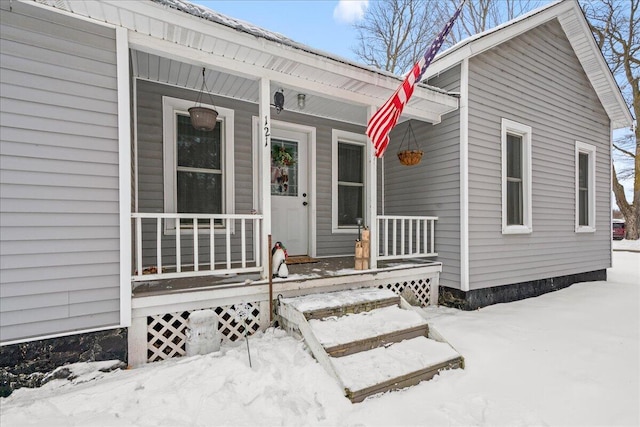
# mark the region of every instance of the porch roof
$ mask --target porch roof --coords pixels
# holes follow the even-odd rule
[[[80,0],[36,0],[39,3],[108,25],[127,28],[135,76],[187,88],[199,89],[202,66],[208,69],[207,86],[215,94],[257,103],[259,99],[259,80],[265,78],[271,82],[271,93],[280,88],[284,89],[287,110],[366,125],[368,107],[377,108],[385,102],[402,81],[401,77],[347,60],[293,41],[279,34],[261,29],[183,0],[161,0],[126,2],[115,0],[96,1]],[[420,83],[403,113],[403,119],[411,118],[432,123],[440,122],[441,116],[458,108],[458,98],[444,91]],[[297,106],[297,93],[306,94],[306,106],[302,112]]]

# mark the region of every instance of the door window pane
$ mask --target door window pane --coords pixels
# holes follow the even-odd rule
[[[299,183],[298,179],[299,167],[298,142],[281,140],[272,138],[271,165],[271,195],[297,197]]]

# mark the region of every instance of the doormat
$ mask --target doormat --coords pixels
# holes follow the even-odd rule
[[[319,259],[310,257],[308,256],[291,256],[286,259],[286,264],[289,265],[298,264],[315,263],[320,261]]]

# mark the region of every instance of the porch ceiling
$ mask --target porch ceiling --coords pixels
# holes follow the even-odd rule
[[[296,90],[285,84],[271,81],[271,91],[272,95],[276,90],[284,89],[285,99],[285,110],[362,125],[366,124],[366,108],[338,100],[331,99],[319,94],[304,90]],[[140,78],[194,90],[200,90],[202,83],[202,66],[160,57],[156,55],[136,50],[131,51],[133,75]],[[241,76],[216,70],[207,69],[205,74],[206,84],[211,93],[221,96],[255,103],[259,102],[259,85],[258,81]],[[304,93],[306,97],[304,110],[298,107],[297,98],[298,93]],[[205,95],[203,102],[209,102]]]
[[[297,93],[307,94],[305,113],[366,125],[367,107],[377,108],[385,102],[401,82],[400,78],[300,44],[276,33],[269,32],[184,1],[174,2],[182,11],[157,2],[108,0],[98,2],[87,0],[37,0],[37,4],[42,4],[102,23],[127,28],[129,44],[134,53],[134,69],[137,76],[199,90],[198,78],[203,67],[216,72],[209,75],[207,84],[212,91],[230,97],[258,103],[258,81],[263,78],[271,81],[271,92],[283,87],[287,100],[286,109],[297,110]],[[403,119],[412,118],[438,124],[442,114],[458,109],[458,99],[445,91],[419,84],[403,113]]]

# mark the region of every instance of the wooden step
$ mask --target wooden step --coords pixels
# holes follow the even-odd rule
[[[299,297],[289,298],[282,298],[279,303],[290,305],[302,313],[307,320],[314,319],[320,319],[334,316],[338,317],[348,314],[354,314],[388,306],[398,306],[401,298],[392,291],[387,289],[369,288],[361,288],[357,289],[319,294],[312,294]]]
[[[421,316],[412,311],[404,310],[396,306],[392,306],[345,316],[310,320],[309,324],[314,334],[327,353],[333,357],[340,357],[382,346],[391,343],[428,335],[428,324]]]
[[[354,403],[359,402],[372,395],[392,390],[396,390],[417,384],[422,381],[430,379],[442,370],[462,367],[462,357],[447,344],[439,342],[423,337],[418,337],[412,339],[339,358],[330,358],[344,386],[347,397]]]
[[[372,288],[362,288],[352,290],[309,295],[292,298],[281,298],[277,308],[279,324],[292,333],[301,335],[316,359],[343,388],[347,397],[354,403],[360,402],[369,396],[414,385],[431,378],[444,369],[463,368],[463,358],[437,332],[430,330],[424,318],[391,290]]]

